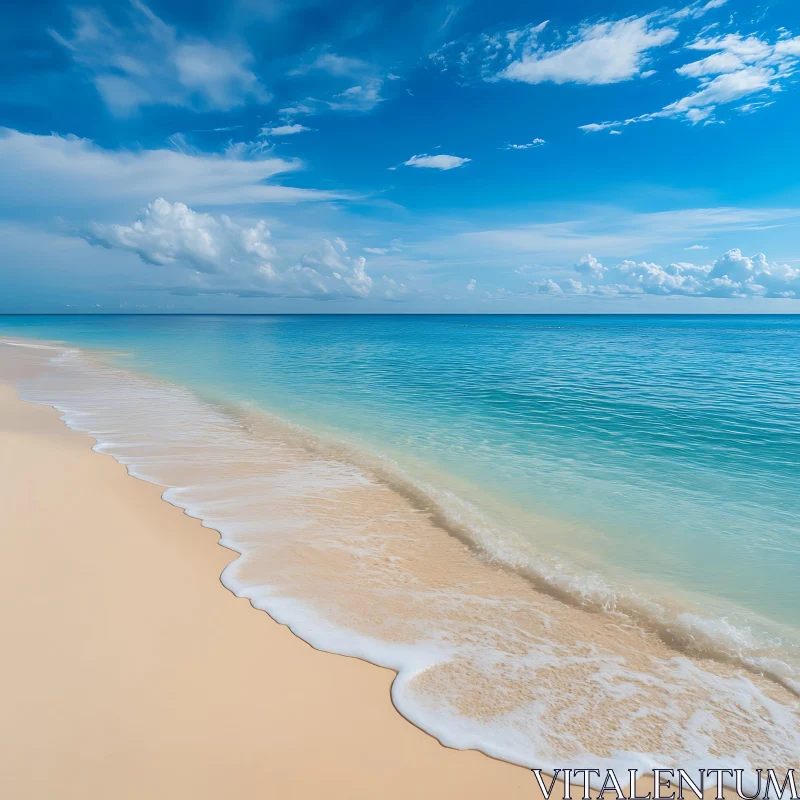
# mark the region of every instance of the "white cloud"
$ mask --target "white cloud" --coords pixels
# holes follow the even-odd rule
[[[700,78],[709,75],[715,75],[737,71],[744,67],[744,63],[738,56],[731,52],[721,52],[712,55],[698,61],[688,63],[676,70],[679,75],[690,77]]]
[[[529,283],[536,293],[540,293],[554,295],[564,295],[564,289],[557,283],[551,279],[546,279]]]
[[[775,73],[770,69],[759,67],[748,67],[737,71],[718,75],[703,85],[701,89],[665,107],[662,112],[664,116],[684,116],[692,122],[703,120],[712,114],[716,106],[734,101],[771,88]]]
[[[510,150],[524,150],[545,145],[546,141],[544,139],[536,137],[530,143],[516,144],[510,144],[506,145],[505,149]]]
[[[204,273],[226,272],[232,264],[248,264],[271,267],[269,263],[276,253],[269,241],[270,234],[262,220],[253,228],[244,228],[234,223],[224,214],[218,221],[214,216],[196,212],[179,202],[171,204],[162,198],[158,198],[141,211],[137,220],[132,225],[106,224],[94,223],[83,235],[89,243],[107,248],[128,250],[137,254],[145,263],[162,266],[178,262]]]
[[[464,158],[446,154],[433,155],[422,154],[412,156],[403,165],[418,168],[425,168],[443,170],[451,170],[462,166],[471,161],[471,158]]]
[[[311,130],[310,128],[298,123],[280,125],[272,127],[268,126],[262,127],[259,136],[284,136],[293,135]]]
[[[252,71],[253,57],[244,46],[215,44],[203,38],[183,36],[164,22],[139,0],[132,0],[130,7],[130,25],[123,30],[115,27],[100,9],[73,9],[73,31],[66,36],[51,30],[51,35],[67,49],[75,62],[89,73],[95,86],[112,112],[125,117],[145,105],[162,104],[209,110],[226,111],[250,101],[266,104],[271,96]]]
[[[321,54],[310,64],[303,65],[290,71],[288,75],[303,75],[314,69],[322,70],[334,76],[345,76],[350,77],[363,74],[372,70],[371,65],[360,59],[340,56],[333,53],[326,52]]]
[[[800,57],[800,36],[793,37],[795,38],[785,37],[777,42],[774,49],[776,56],[781,57],[787,56]]]
[[[130,224],[92,224],[82,235],[90,245],[134,253],[145,263],[167,268],[188,267],[163,282],[174,292],[184,294],[232,294],[240,296],[279,296],[323,299],[368,297],[372,287],[372,278],[366,273],[366,258],[348,256],[346,243],[342,239],[324,240],[320,248],[305,254],[298,261],[287,268],[276,267],[277,253],[270,240],[270,233],[263,219],[250,227],[238,224],[225,215],[219,217],[194,211],[183,203],[170,203],[161,197],[140,211],[138,219]]]
[[[154,196],[180,197],[192,205],[221,206],[251,203],[290,202],[341,197],[332,193],[281,186],[267,181],[302,168],[302,162],[260,155],[248,144],[233,146],[224,154],[181,152],[170,149],[123,151],[106,150],[85,139],[69,136],[28,134],[0,127],[0,206],[52,209],[62,215],[64,208],[74,209],[120,205],[135,208]]]
[[[548,22],[495,34],[483,34],[472,42],[450,41],[428,56],[431,62],[444,71],[457,71],[462,80],[512,80],[535,84],[545,82],[591,84],[608,84],[657,74],[651,63],[654,57],[678,36],[677,24],[695,20],[726,5],[726,0],[698,0],[679,10],[662,10],[646,15],[584,23],[563,36],[556,33],[546,39]],[[748,99],[736,109],[747,114],[771,105],[770,95],[780,91],[795,73],[800,53],[800,38],[780,29],[776,40],[732,33],[709,37],[709,31],[720,30],[720,22],[705,26],[702,36],[683,45],[683,52],[703,50],[709,54],[677,67],[677,75],[696,82],[696,88],[657,110],[622,119],[588,123],[579,127],[586,133],[614,130],[616,136],[627,125],[669,118],[707,125],[716,122],[716,108]],[[526,149],[510,145],[508,149]]]
[[[579,129],[587,133],[600,132],[612,128],[616,128],[626,124],[625,122],[615,121],[614,122],[592,123],[588,123],[578,127]]]
[[[363,247],[364,252],[375,255],[384,255],[389,251],[385,248]]]
[[[744,114],[749,114],[770,106],[774,105],[775,101],[756,101],[748,103],[736,107],[736,110]]]
[[[369,296],[372,286],[373,280],[366,272],[366,260],[363,256],[353,257],[345,255],[347,247],[343,240],[336,238],[333,243],[325,239],[321,248],[304,255],[297,266],[290,269],[294,273],[309,277],[314,285],[318,285],[318,276],[323,279],[324,290],[323,294],[348,295],[359,297]]]
[[[736,33],[704,39],[697,39],[687,45],[689,50],[714,51],[718,54],[735,56],[743,62],[748,64],[763,60],[769,57],[773,51],[773,46],[755,36],[744,37]],[[676,70],[680,73],[683,68]],[[705,71],[703,74],[712,74]],[[717,70],[721,72],[729,70]]]
[[[769,263],[762,253],[747,258],[737,249],[732,249],[711,264],[699,265],[683,262],[661,265],[644,261],[625,260],[611,268],[605,268],[589,255],[582,257],[576,266],[577,273],[590,276],[596,283],[584,284],[573,279],[557,281],[550,278],[530,283],[535,292],[555,295],[570,294],[585,294],[607,296],[632,295],[646,295],[697,297],[756,297],[789,298],[800,297],[800,269],[786,264]]]
[[[710,51],[711,55],[682,65],[675,70],[681,76],[699,81],[697,90],[665,106],[661,110],[644,114],[624,120],[585,124],[579,128],[588,133],[666,118],[682,119],[694,124],[702,122],[707,124],[715,119],[716,108],[749,98],[753,100],[738,107],[741,112],[749,113],[774,104],[768,98],[781,90],[795,73],[800,57],[800,37],[785,36],[772,43],[754,36],[745,36],[735,33],[712,38],[698,39],[685,46],[688,51]]]
[[[726,4],[728,0],[708,0],[705,2],[699,0],[689,5],[676,11],[670,13],[668,17],[673,20],[696,19],[701,17],[710,11],[720,8]]]
[[[573,41],[564,47],[553,50],[537,47],[524,54],[500,72],[497,77],[529,83],[553,82],[558,83],[608,84],[628,80],[641,74],[643,66],[649,62],[648,51],[667,44],[677,37],[675,28],[654,26],[652,16],[629,18],[613,22],[607,21],[581,27],[572,37]]]
[[[466,285],[466,290],[470,293],[474,293],[477,283],[476,279],[470,279]]]
[[[575,270],[579,273],[589,275],[595,277],[602,277],[605,270],[603,264],[590,254],[588,254],[581,257],[575,266]]]
[[[278,110],[278,114],[284,117],[291,117],[299,115],[307,115],[314,114],[317,109],[309,98],[309,101],[297,103],[291,106],[284,107]]]
[[[690,251],[707,250],[709,246],[698,245],[700,244],[697,244],[684,248],[685,250]]]
[[[342,92],[335,95],[332,100],[326,103],[330,109],[338,111],[356,111],[363,112],[370,111],[384,99],[380,93],[383,83],[382,79],[374,78],[366,81],[362,84],[351,87]]]

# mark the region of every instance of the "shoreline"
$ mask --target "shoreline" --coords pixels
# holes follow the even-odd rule
[[[281,797],[485,797],[492,793],[511,798],[538,794],[531,772],[477,752],[448,749],[398,714],[389,697],[393,672],[356,659],[317,651],[282,626],[235,597],[219,583],[220,572],[236,555],[218,545],[219,535],[164,501],[158,486],[130,478],[124,466],[93,451],[90,437],[67,429],[56,410],[20,400],[12,385],[29,369],[18,359],[12,368],[7,357],[0,361],[0,404],[3,440],[0,485],[8,528],[0,577],[3,598],[2,631],[8,654],[2,669],[7,696],[0,731],[5,764],[0,771],[2,793],[15,798],[208,798],[257,791]]]
[[[487,541],[481,530],[485,523],[480,516],[464,520],[459,505],[445,505],[435,495],[434,481],[419,481],[385,456],[369,453],[369,445],[352,445],[337,432],[315,430],[310,420],[294,421],[274,410],[198,391],[198,387],[186,386],[184,392],[234,418],[245,427],[258,426],[265,420],[283,436],[295,439],[316,458],[345,462],[392,490],[417,511],[430,517],[434,526],[467,547],[472,555],[520,577],[535,591],[562,604],[592,614],[614,614],[633,623],[679,656],[731,665],[753,675],[764,677],[800,700],[800,685],[781,660],[787,654],[763,649],[778,640],[792,641],[795,632],[780,622],[732,600],[694,589],[668,583],[648,582],[640,576],[614,572],[612,563],[594,565],[528,550],[526,542],[510,541],[504,530],[494,530],[495,541]],[[17,340],[0,338],[0,347],[6,346],[74,353],[107,367],[116,350],[34,338]],[[171,497],[173,490],[157,477],[131,471],[133,464],[89,432],[99,450],[126,464],[132,476],[163,487],[162,499],[205,521],[206,517]],[[156,387],[185,388],[163,377],[155,377],[137,369],[117,368]],[[532,523],[555,528],[563,539],[571,534],[566,522],[541,516]],[[222,545],[246,559],[233,541]],[[470,487],[461,487],[455,494],[468,497]],[[66,426],[75,429],[66,419],[70,410],[61,408]],[[750,639],[754,629],[758,637],[743,647],[742,639]],[[704,613],[699,610],[713,603],[715,610]],[[367,663],[388,666],[365,656]],[[722,631],[716,624],[720,619],[725,623]],[[242,596],[230,585],[232,593]],[[508,761],[506,755],[494,756]]]
[[[204,531],[213,530],[215,541],[224,548],[230,549],[226,559],[222,564],[225,569],[217,565],[216,574],[219,579],[221,571],[223,573],[221,584],[227,587],[233,594],[239,597],[246,597],[256,608],[266,611],[272,618],[280,623],[291,625],[291,629],[297,631],[295,635],[304,643],[309,641],[313,643],[312,646],[317,648],[317,651],[329,658],[336,658],[337,656],[329,656],[331,652],[343,653],[346,656],[352,656],[348,661],[355,659],[364,659],[358,663],[364,663],[373,669],[377,669],[384,673],[388,671],[383,667],[394,666],[393,662],[384,660],[380,661],[378,666],[374,666],[375,662],[372,658],[366,657],[359,652],[345,649],[338,649],[335,645],[331,647],[324,642],[320,644],[319,637],[309,636],[309,631],[302,628],[297,630],[294,625],[291,617],[287,620],[285,614],[281,611],[276,615],[273,611],[273,607],[268,603],[263,603],[258,602],[258,597],[241,590],[241,586],[237,587],[231,584],[231,581],[226,579],[225,573],[229,572],[233,567],[234,563],[238,561],[236,553],[244,555],[233,542],[224,533],[220,536],[217,532],[218,528],[218,522],[215,522],[213,517],[209,520],[208,514],[200,513],[195,513],[191,507],[191,503],[179,498],[183,490],[177,490],[168,489],[164,491],[164,485],[170,485],[172,481],[161,478],[151,478],[133,471],[129,472],[131,464],[124,459],[120,459],[118,452],[118,445],[114,445],[117,450],[117,455],[112,455],[115,451],[102,446],[97,448],[98,452],[111,455],[117,466],[121,468],[124,474],[129,474],[135,477],[139,477],[143,480],[133,482],[136,483],[145,483],[159,493],[159,498],[167,501],[161,505],[175,507],[175,514],[183,510],[185,514],[180,514],[181,518],[185,516],[191,519],[193,523],[201,527]],[[400,706],[395,701],[393,705],[390,701],[391,708],[391,712],[400,719],[402,719],[401,714],[407,719],[402,722],[406,725],[410,725],[406,720],[410,718],[412,720],[411,724],[418,734],[428,739],[432,738],[431,734],[441,741],[446,741],[448,746],[452,747],[461,748],[455,751],[437,744],[436,739],[432,740],[443,750],[447,750],[450,752],[469,752],[473,748],[486,752],[486,745],[485,740],[475,744],[471,742],[465,743],[448,741],[447,735],[443,738],[435,727],[432,731],[428,725],[420,726],[419,722],[411,716]],[[27,361],[37,361],[33,351],[26,346],[18,348],[16,347],[0,347],[0,384],[2,384],[6,370],[3,369],[5,355],[6,361],[13,356],[14,351],[17,351],[17,358],[18,366],[23,365],[26,360],[24,353],[27,349],[28,356]],[[506,755],[492,752],[491,746],[488,751],[496,759],[504,759],[506,760],[494,762],[507,766],[511,766],[517,773],[522,775],[522,779],[527,784],[526,797],[532,789],[531,784],[532,777],[530,773],[525,775],[526,769],[508,764],[516,759],[508,759]],[[82,422],[79,422],[76,429],[74,418],[72,419],[67,419],[67,425],[62,428],[71,435],[82,439],[86,442],[99,441],[93,437],[88,437],[79,431],[90,429],[85,427]],[[658,709],[662,707],[663,698],[659,698],[657,703],[654,698],[651,698],[653,701],[653,706],[646,702],[643,711],[647,708],[647,714],[658,714]],[[390,678],[387,685],[397,691],[398,685],[402,686],[402,682],[394,681]],[[644,641],[638,637],[634,640],[631,640],[630,644],[642,646],[646,652]],[[56,411],[51,407],[40,406],[42,409],[56,415],[60,413]],[[99,431],[105,431],[103,438],[104,443],[108,441],[108,431],[101,427]],[[39,394],[40,402],[45,403],[48,393],[43,394]],[[214,463],[214,452],[212,449],[209,454],[210,463]],[[481,753],[474,754],[480,758],[494,760],[489,757],[485,756]],[[647,775],[648,769],[642,769],[639,764],[639,773]],[[127,436],[127,431],[126,429],[122,439],[111,441],[125,441]],[[572,695],[568,692],[562,694],[562,700]],[[419,797],[419,788],[418,787],[412,791]],[[543,722],[541,727],[545,728],[549,726],[549,723]],[[535,795],[540,795],[539,789],[533,789]],[[645,651],[638,655],[641,660],[645,655]],[[435,681],[431,686],[435,690],[438,685]],[[549,766],[553,768],[557,765],[548,761]],[[66,403],[66,407],[70,409],[72,401]],[[656,762],[651,762],[652,766],[658,766],[658,758]],[[647,780],[643,777],[641,781],[647,786]],[[559,726],[553,726],[554,732],[558,731]],[[117,429],[117,436],[122,432],[118,427]],[[269,514],[262,519],[271,518],[271,514]],[[423,680],[427,680],[429,675],[423,676]],[[529,763],[528,766],[537,766],[539,765]],[[461,566],[466,568],[466,564],[461,562]],[[545,767],[542,772],[550,772]],[[531,759],[527,759],[520,763],[525,763]],[[457,676],[453,675],[452,678],[457,680]],[[513,592],[509,597],[516,596]],[[640,733],[645,734],[644,728]],[[424,537],[424,530],[420,532]],[[351,794],[347,796],[361,796]],[[507,794],[503,796],[517,796]],[[35,396],[32,402],[36,403]],[[465,796],[473,796],[469,794],[462,795]],[[647,739],[652,738],[648,734]],[[23,402],[18,399],[17,403]],[[446,671],[443,676],[447,677]],[[24,377],[23,374],[17,377]],[[612,635],[617,636],[618,632]],[[201,522],[201,520],[206,520],[206,522]],[[618,767],[621,762],[617,762]],[[24,405],[30,405],[28,402]],[[398,673],[392,671],[395,675]],[[173,494],[176,490],[177,494]],[[568,762],[566,766],[570,766]]]

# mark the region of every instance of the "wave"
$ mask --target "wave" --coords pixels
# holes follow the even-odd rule
[[[141,376],[79,350],[60,349],[41,373],[21,386],[24,399],[57,407],[68,426],[96,438],[95,449],[124,463],[132,475],[165,487],[164,499],[221,533],[220,543],[240,555],[220,576],[224,585],[319,649],[354,656],[396,670],[391,698],[401,714],[449,746],[475,749],[526,766],[547,769],[593,766],[624,769],[789,766],[800,751],[800,708],[796,670],[781,641],[761,642],[750,630],[625,590],[534,550],[524,540],[491,524],[473,505],[442,487],[412,479],[395,464],[245,406],[227,407],[204,400],[185,388]]]

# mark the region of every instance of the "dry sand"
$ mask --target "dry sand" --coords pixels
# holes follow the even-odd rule
[[[0,346],[0,505],[2,509],[2,557],[0,561],[0,797],[12,800],[141,800],[236,797],[295,798],[528,798],[540,795],[530,771],[477,754],[448,749],[401,717],[391,705],[389,690],[394,673],[357,660],[319,652],[221,586],[217,577],[234,555],[217,545],[217,534],[163,501],[156,486],[131,478],[113,458],[92,452],[89,437],[67,430],[54,410],[19,401],[12,383],[27,371],[26,356],[14,348]]]

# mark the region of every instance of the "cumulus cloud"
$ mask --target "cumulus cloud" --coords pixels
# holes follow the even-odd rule
[[[297,266],[291,268],[292,276],[301,275],[322,290],[322,295],[350,295],[358,297],[369,296],[373,281],[366,271],[366,260],[363,256],[353,257],[346,255],[347,247],[343,239],[337,238],[332,242],[324,240],[321,248],[304,255]]]
[[[284,136],[293,135],[311,130],[310,128],[298,123],[297,123],[274,126],[266,126],[262,127],[259,136]]]
[[[418,168],[438,169],[446,171],[460,167],[471,161],[472,159],[443,154],[433,155],[422,154],[412,156],[403,165]]]
[[[296,263],[284,268],[277,266],[277,254],[265,222],[261,220],[250,226],[238,224],[225,215],[219,216],[197,212],[180,202],[171,203],[160,197],[142,209],[134,222],[129,224],[93,224],[81,234],[90,245],[134,253],[147,264],[165,267],[179,266],[189,268],[165,283],[175,292],[183,294],[231,294],[255,297],[363,298],[369,296],[373,279],[367,274],[365,257],[348,257],[346,244],[342,239],[324,240],[319,248],[303,255]]]
[[[698,245],[700,244],[696,244],[691,246],[684,248],[685,250],[690,251],[703,250],[707,250],[709,246]]]
[[[710,52],[708,56],[688,62],[676,69],[678,75],[698,82],[697,89],[657,111],[622,120],[586,124],[579,128],[588,133],[666,118],[682,119],[693,124],[713,122],[717,108],[747,99],[751,101],[737,108],[745,114],[773,104],[769,96],[781,91],[795,73],[800,57],[800,36],[783,35],[773,42],[754,36],[742,36],[738,32],[710,38],[698,38],[685,46],[689,52]]]
[[[210,214],[197,213],[181,202],[172,204],[159,197],[141,211],[138,219],[130,225],[109,224],[105,225],[95,223],[82,235],[90,244],[112,249],[128,250],[135,253],[147,264],[163,266],[177,262],[205,273],[225,272],[231,264],[251,263],[258,266],[267,265],[276,253],[269,241],[270,234],[263,220],[250,229],[234,224],[226,214],[218,220]]]
[[[531,142],[520,144],[510,144],[506,145],[505,149],[510,150],[524,150],[545,145],[546,141],[544,139],[536,137]]]
[[[715,262],[709,274],[709,280],[713,287],[714,293],[721,296],[748,296],[757,295],[773,297],[796,297],[800,292],[800,269],[786,264],[769,263],[763,253],[747,258],[737,249],[732,249]]]
[[[658,26],[650,15],[614,21],[607,21],[583,26],[572,35],[572,41],[564,47],[553,49],[535,46],[507,66],[497,76],[501,78],[529,83],[551,82],[558,83],[607,84],[628,80],[638,76],[649,61],[648,51],[669,43],[677,37],[677,30],[667,26]]]
[[[147,105],[162,104],[207,110],[226,111],[250,101],[264,104],[272,98],[252,70],[253,55],[241,45],[216,44],[204,38],[184,36],[157,16],[141,0],[131,0],[129,11],[129,25],[122,29],[114,26],[101,9],[73,9],[73,29],[67,35],[51,30],[51,35],[68,51],[75,63],[87,72],[110,110],[118,116],[126,116]]]
[[[28,134],[0,127],[0,207],[5,206],[48,209],[79,208],[93,206],[140,205],[154,196],[182,197],[189,204],[223,206],[249,203],[292,202],[343,197],[332,193],[281,186],[273,183],[277,177],[303,168],[302,161],[283,159],[258,153],[259,145],[240,144],[230,147],[222,155],[170,149],[119,151],[103,149],[89,140],[70,136]]]
[[[477,283],[476,279],[470,279],[466,285],[466,290],[470,293],[474,293]]]
[[[575,269],[578,273],[583,274],[590,275],[594,277],[602,277],[605,270],[603,264],[590,254],[587,254],[580,258],[576,264]]]
[[[535,292],[540,293],[554,295],[564,295],[564,289],[557,283],[551,279],[543,279],[545,280],[536,281],[529,283]]]
[[[641,295],[744,298],[749,297],[790,298],[800,297],[800,269],[789,265],[769,262],[762,253],[747,258],[737,249],[732,249],[710,264],[700,265],[684,262],[662,265],[644,261],[625,260],[608,269],[589,254],[581,258],[575,267],[577,273],[594,283],[584,283],[571,278],[564,281],[556,281],[550,278],[532,282],[531,287],[535,292],[554,295],[585,294],[602,296]]]

